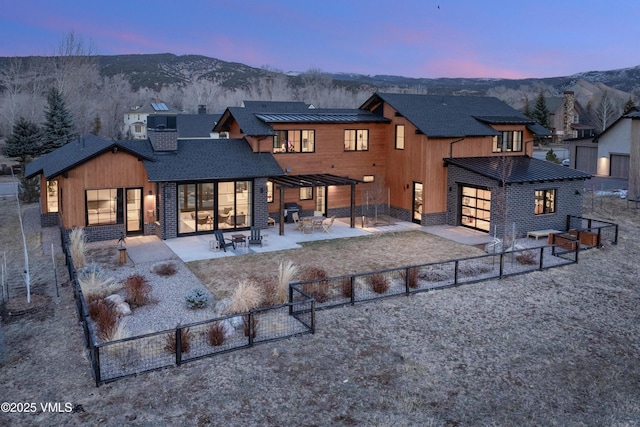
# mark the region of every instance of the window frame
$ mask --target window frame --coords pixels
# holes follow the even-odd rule
[[[542,215],[553,214],[557,213],[557,189],[553,188],[548,188],[546,189],[536,189],[534,192],[534,215]]]
[[[314,190],[313,192],[313,187],[300,187],[299,192],[299,200],[313,200],[313,196]],[[304,194],[305,191],[308,194]]]
[[[125,218],[123,205],[124,197],[124,193],[123,188],[99,188],[95,189],[85,189],[85,224],[89,227],[105,225],[117,225],[125,223]],[[106,208],[100,205],[100,201],[107,201],[111,207],[111,212],[101,212],[100,210]],[[106,192],[110,192],[108,199],[100,199],[100,194]],[[95,207],[89,208],[89,202],[95,202]],[[89,199],[90,193],[92,196],[95,191],[95,198]],[[93,215],[97,215],[97,222],[93,220]],[[97,210],[97,212],[91,212],[90,216],[90,210]]]
[[[369,129],[344,129],[344,152],[363,151],[369,151]],[[353,138],[347,139],[347,133],[353,133]],[[354,148],[350,148],[352,143],[353,147]],[[361,136],[366,135],[363,137]]]
[[[272,153],[315,153],[315,129],[294,129],[292,130],[275,130],[276,134],[273,138]]]
[[[273,203],[274,201],[273,186],[273,182],[271,181],[267,181],[266,186],[267,199],[267,203]]]
[[[405,125],[403,124],[396,124],[395,127],[395,135],[394,142],[395,140],[394,148],[398,150],[404,150],[405,148],[405,135],[406,137],[405,129]],[[399,131],[399,130],[401,129],[402,130],[401,135]]]
[[[523,131],[519,130],[511,130],[507,131],[499,131],[500,135],[493,136],[492,143],[492,153],[515,152],[522,152],[523,148]],[[516,135],[518,136],[516,139]]]

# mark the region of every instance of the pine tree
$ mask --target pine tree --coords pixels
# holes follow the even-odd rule
[[[11,135],[6,140],[6,144],[3,150],[4,155],[11,158],[16,158],[24,166],[28,159],[36,155],[40,152],[41,138],[41,132],[37,124],[29,121],[22,117],[20,117],[13,126]]]
[[[68,143],[76,137],[71,116],[66,106],[61,92],[57,88],[53,88],[49,91],[47,99],[48,105],[45,113],[46,121],[43,127],[43,141],[41,153],[45,154],[54,150]]]
[[[543,92],[541,91],[538,96],[536,102],[533,113],[532,114],[534,119],[538,121],[538,123],[548,129],[550,128],[549,115],[549,111],[547,107]]]

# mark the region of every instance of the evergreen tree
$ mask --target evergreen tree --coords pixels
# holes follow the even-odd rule
[[[550,129],[549,115],[549,111],[547,107],[543,92],[541,91],[538,96],[536,102],[533,113],[532,114],[532,118],[536,120],[541,125],[548,129]]]
[[[45,154],[54,150],[68,143],[76,137],[71,116],[66,106],[61,92],[57,88],[52,88],[48,94],[47,101],[48,105],[45,113],[46,121],[43,127],[43,140],[41,153]]]
[[[23,167],[28,159],[36,155],[40,152],[41,136],[41,132],[37,124],[29,121],[21,116],[13,126],[11,135],[6,140],[6,144],[3,150],[3,154],[8,157],[17,159]]]
[[[636,108],[635,104],[632,98],[630,96],[624,107],[623,114],[628,114],[632,109]]]

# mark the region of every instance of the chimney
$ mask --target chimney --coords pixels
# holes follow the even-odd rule
[[[178,147],[177,140],[177,135],[176,116],[162,115],[148,115],[148,137],[152,145],[153,151],[177,151]]]
[[[563,117],[564,138],[570,138],[574,136],[574,131],[572,127],[574,115],[575,100],[575,96],[573,91],[563,91],[564,104]]]
[[[207,114],[207,109],[206,105],[198,105],[198,114]]]

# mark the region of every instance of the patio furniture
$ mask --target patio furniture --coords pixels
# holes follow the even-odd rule
[[[303,234],[312,234],[314,230],[313,224],[313,220],[310,218],[303,218],[302,223],[302,230]]]
[[[313,227],[314,230],[318,230],[322,229],[322,224],[325,218],[321,215],[313,215],[315,216],[310,219],[312,219]]]
[[[303,225],[301,221],[300,220],[298,212],[293,212],[292,214],[292,218],[295,224],[296,229],[300,231],[303,231]]]
[[[267,226],[270,227],[275,227],[275,225],[276,223],[274,218],[270,217],[268,217],[267,220]]]
[[[246,246],[246,236],[243,234],[232,234],[232,242],[235,244],[245,244]]]
[[[335,219],[335,216],[332,216],[330,219],[326,220],[323,222],[322,223],[323,232],[328,233],[330,232]]]
[[[226,248],[230,246],[234,248],[235,250],[235,243],[232,239],[228,239],[224,237],[223,233],[221,230],[217,230],[213,232],[218,242],[220,247],[226,252]]]
[[[258,245],[262,246],[263,245],[263,241],[260,228],[252,225],[251,229],[251,233],[248,240],[248,244],[251,245]]]

